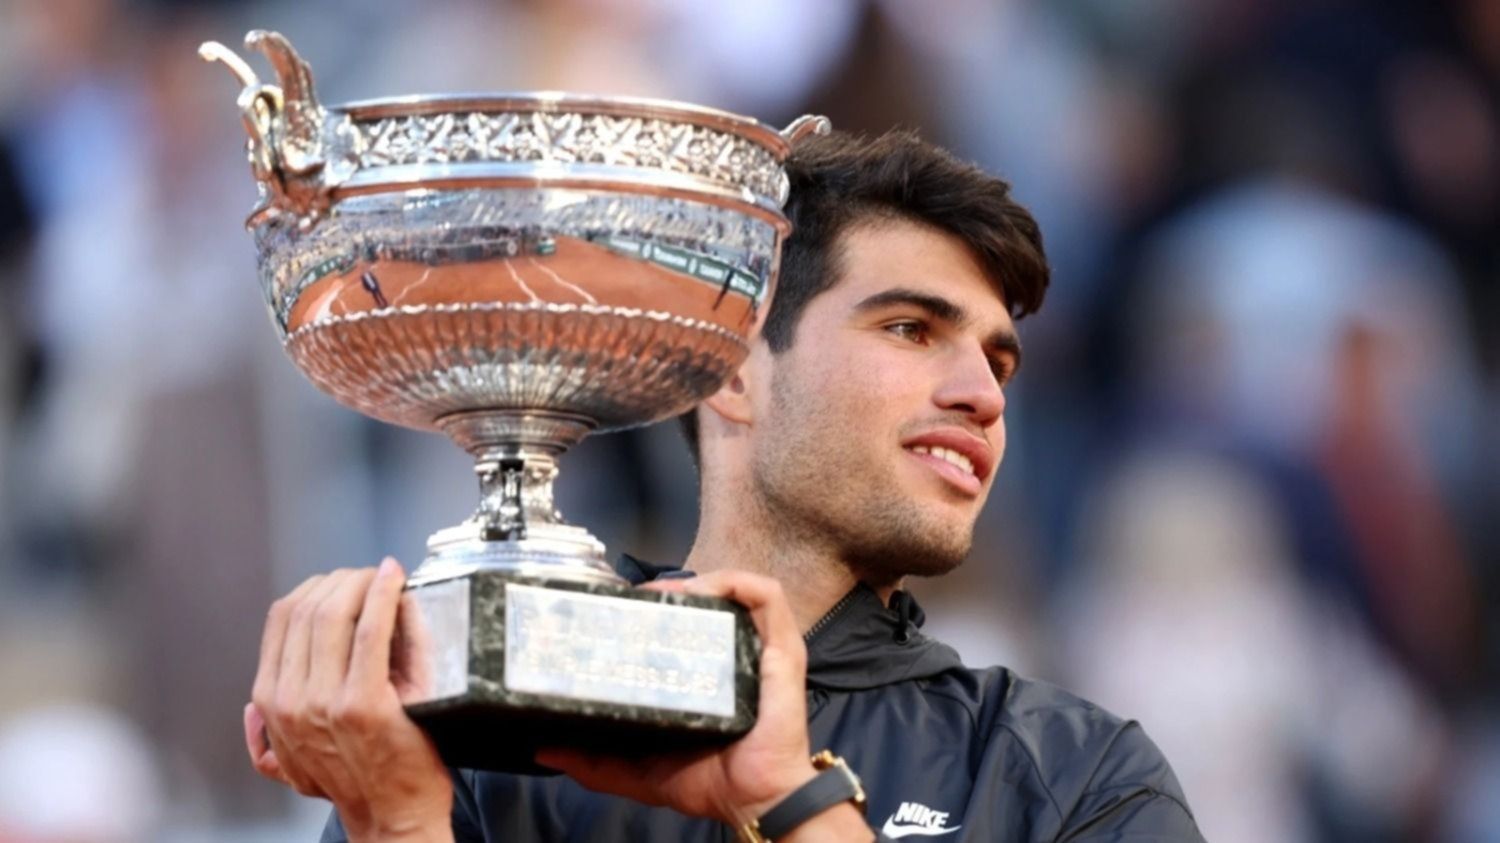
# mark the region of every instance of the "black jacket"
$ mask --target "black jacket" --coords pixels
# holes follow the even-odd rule
[[[1170,765],[1140,727],[1052,686],[1023,679],[1003,668],[976,670],[964,667],[953,649],[918,632],[922,614],[908,594],[898,592],[887,608],[874,591],[861,585],[840,601],[807,635],[809,726],[812,748],[832,748],[862,778],[868,797],[868,819],[884,839],[916,837],[956,841],[1202,841]],[[726,841],[736,839],[733,830],[722,824],[587,791],[565,777],[532,777],[455,770],[454,833],[459,843],[514,841]],[[619,572],[638,583],[668,571],[625,557]],[[321,838],[326,843],[346,840],[335,815]]]

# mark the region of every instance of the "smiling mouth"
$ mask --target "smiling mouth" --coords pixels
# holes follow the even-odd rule
[[[927,445],[913,445],[905,448],[914,458],[922,462],[946,484],[966,497],[976,498],[983,492],[983,483],[976,474],[971,460],[966,456],[951,449]]]
[[[933,456],[952,464],[977,480],[972,462],[968,457],[951,449],[921,445],[914,445],[907,449],[915,453]]]

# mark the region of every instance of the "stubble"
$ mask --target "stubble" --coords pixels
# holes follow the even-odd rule
[[[819,391],[800,388],[778,369],[772,380],[772,418],[765,420],[773,447],[759,449],[753,471],[754,493],[774,529],[788,540],[841,558],[858,577],[872,584],[894,582],[905,576],[937,576],[955,569],[968,554],[972,541],[972,522],[941,515],[900,485],[892,455],[881,453],[881,447],[897,448],[893,433],[891,443],[872,441],[854,420],[870,417],[858,408],[832,405]]]

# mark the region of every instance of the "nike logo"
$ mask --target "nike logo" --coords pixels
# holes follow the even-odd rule
[[[908,836],[940,836],[959,830],[961,826],[946,827],[948,812],[936,811],[922,804],[913,802],[903,802],[896,812],[885,821],[882,832],[886,837],[897,839]]]

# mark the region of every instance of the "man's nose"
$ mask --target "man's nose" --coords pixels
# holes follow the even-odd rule
[[[977,425],[987,428],[1000,419],[1006,407],[1003,390],[993,370],[989,357],[979,347],[958,350],[948,360],[934,400],[940,408],[964,413]]]

